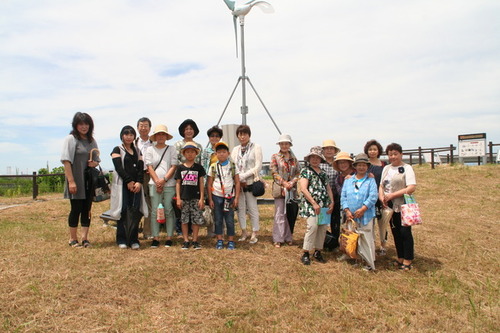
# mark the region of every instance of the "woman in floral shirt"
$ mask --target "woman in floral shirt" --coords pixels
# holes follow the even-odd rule
[[[288,211],[293,209],[289,205],[298,205],[293,201],[297,196],[297,192],[296,185],[298,181],[298,177],[300,172],[300,165],[297,159],[291,150],[292,142],[291,136],[287,134],[281,134],[277,143],[280,147],[280,151],[271,157],[270,168],[274,180],[273,187],[273,194],[275,205],[275,211],[273,229],[273,240],[275,247],[280,248],[282,243],[286,242],[292,246],[292,235],[297,213],[297,209],[295,207],[295,216],[289,216]]]
[[[300,216],[307,218],[307,227],[303,247],[304,252],[302,256],[301,260],[304,265],[310,265],[310,260],[309,251],[315,250],[313,256],[317,261],[322,263],[326,262],[322,256],[320,251],[322,250],[328,224],[318,225],[318,218],[321,208],[328,208],[327,214],[332,214],[334,204],[333,195],[326,173],[319,167],[320,163],[325,161],[322,153],[322,149],[319,145],[311,148],[310,153],[303,159],[310,164],[301,170],[299,184],[303,197],[300,206],[299,212]]]

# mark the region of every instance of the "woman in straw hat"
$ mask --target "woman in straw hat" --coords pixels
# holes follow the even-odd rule
[[[175,188],[176,182],[174,178],[175,171],[178,164],[177,152],[175,148],[166,144],[166,141],[172,139],[173,136],[168,132],[167,126],[161,124],[156,126],[153,133],[149,138],[155,143],[146,150],[146,154],[145,159],[151,179],[149,183],[152,207],[151,222],[151,228],[153,239],[151,247],[156,248],[160,245],[159,238],[160,225],[157,221],[157,210],[161,202],[164,208],[164,213],[166,220],[166,224],[167,238],[165,243],[165,247],[172,247],[172,238],[174,230],[174,213],[172,203],[172,199],[175,194]]]
[[[300,172],[300,164],[290,148],[293,145],[291,136],[287,134],[281,134],[277,143],[280,149],[278,153],[272,155],[270,163],[270,170],[274,180],[273,185],[273,194],[275,205],[275,211],[273,229],[273,240],[275,247],[279,248],[284,243],[292,244],[293,227],[297,216],[289,216],[288,211],[288,204],[292,204],[297,197],[297,190],[296,185],[298,181]]]
[[[375,270],[375,246],[372,232],[375,214],[375,205],[378,195],[376,183],[375,179],[368,176],[368,170],[370,163],[367,155],[363,153],[356,155],[353,165],[356,170],[355,175],[344,181],[341,196],[341,204],[347,220],[354,220],[357,225],[357,232],[361,235],[358,239],[358,253],[369,265],[362,268],[369,271]]]
[[[340,202],[341,186],[337,183],[338,171],[333,166],[335,160],[335,156],[340,152],[340,148],[336,146],[335,140],[328,139],[323,141],[322,148],[323,155],[325,158],[325,162],[320,163],[320,168],[327,174],[334,198],[334,209],[331,215],[331,220],[330,225],[332,238],[332,242],[327,245],[329,250],[333,250],[339,246],[340,226],[341,217],[340,216]]]
[[[327,228],[327,224],[318,225],[318,217],[322,208],[328,208],[327,214],[331,214],[334,204],[332,191],[328,182],[328,178],[325,172],[319,167],[324,158],[322,154],[322,150],[320,146],[315,146],[310,149],[310,153],[303,159],[310,164],[301,170],[299,182],[300,189],[303,195],[299,211],[300,216],[307,218],[307,227],[303,245],[303,254],[301,260],[304,265],[310,265],[310,251],[315,250],[313,257],[319,262],[324,263],[326,262],[321,253],[323,246]]]

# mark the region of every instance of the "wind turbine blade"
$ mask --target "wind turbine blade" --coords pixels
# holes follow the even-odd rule
[[[257,6],[265,13],[274,13],[274,9],[271,4],[267,3],[269,2],[262,1],[258,1],[252,4],[256,6]]]
[[[224,1],[229,9],[232,11],[234,10],[235,6],[235,1],[228,0],[224,0]]]
[[[236,56],[238,59],[238,46],[237,29],[237,17],[233,15],[233,20],[235,35],[236,51]]]

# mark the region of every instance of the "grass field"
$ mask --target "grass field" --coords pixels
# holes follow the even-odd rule
[[[9,332],[234,332],[487,332],[498,332],[500,319],[500,221],[500,166],[487,165],[478,167],[441,166],[432,171],[428,166],[415,167],[418,185],[416,196],[423,212],[424,224],[414,228],[416,256],[413,270],[402,273],[391,266],[395,253],[390,236],[388,256],[377,259],[377,272],[366,272],[348,262],[337,262],[335,253],[326,253],[327,263],[304,266],[300,263],[301,249],[297,246],[273,247],[271,237],[273,206],[261,206],[262,235],[256,245],[238,243],[237,251],[215,251],[213,239],[202,238],[202,251],[180,251],[180,240],[175,247],[150,249],[145,241],[140,251],[119,250],[114,243],[114,229],[103,227],[98,215],[108,208],[109,202],[94,205],[90,239],[94,246],[88,249],[68,248],[67,219],[69,202],[52,195],[34,203],[28,198],[0,199],[0,205],[27,204],[0,210],[0,331]],[[299,219],[294,237],[298,246],[304,237],[304,221]]]

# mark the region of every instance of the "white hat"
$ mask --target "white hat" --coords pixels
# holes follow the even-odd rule
[[[286,134],[281,134],[279,137],[278,142],[275,144],[278,144],[282,142],[286,142],[290,143],[290,146],[293,146],[292,139],[290,135]]]

